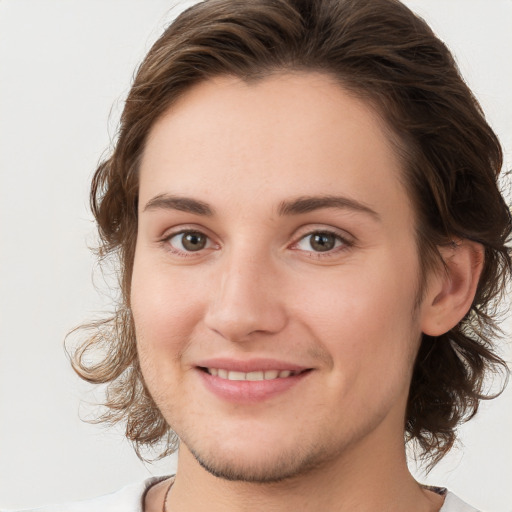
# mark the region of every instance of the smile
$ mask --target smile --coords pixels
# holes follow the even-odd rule
[[[291,376],[298,375],[301,371],[279,370],[263,370],[247,372],[233,371],[220,368],[205,368],[204,370],[210,375],[224,379],[234,381],[257,381],[272,380],[280,378],[287,378]]]

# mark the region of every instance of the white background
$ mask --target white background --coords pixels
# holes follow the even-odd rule
[[[82,402],[95,400],[89,386],[75,378],[64,355],[63,340],[67,331],[110,305],[107,297],[96,292],[92,282],[94,259],[86,247],[95,243],[94,227],[87,207],[89,180],[114,131],[135,67],[169,20],[178,12],[168,0],[90,0],[83,2],[68,0],[0,0],[0,445],[0,508],[18,508],[79,499],[105,493],[146,476],[173,472],[172,460],[146,467],[137,459],[121,433],[84,423],[78,417],[92,414],[95,408]],[[410,0],[406,3],[425,17],[455,53],[464,74],[483,105],[506,150],[508,169],[512,160],[512,0]],[[481,414],[462,430],[465,449],[450,456],[423,481],[448,486],[465,500],[487,511],[512,512],[512,385],[500,399],[483,405]],[[512,359],[510,346],[504,348],[507,359]],[[94,280],[101,288],[101,277]]]

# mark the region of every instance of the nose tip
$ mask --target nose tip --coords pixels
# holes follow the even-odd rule
[[[268,269],[243,268],[238,270],[232,267],[220,276],[220,282],[214,291],[205,318],[206,326],[229,341],[240,342],[249,340],[255,333],[266,334],[272,334],[281,331],[286,324],[286,316],[282,301],[282,297],[275,285],[275,276],[272,276]]]

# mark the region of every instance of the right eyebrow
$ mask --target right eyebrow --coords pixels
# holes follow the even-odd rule
[[[148,201],[142,210],[143,212],[160,209],[172,209],[204,216],[214,216],[214,209],[206,203],[198,200],[187,197],[170,195],[168,194],[159,194]]]

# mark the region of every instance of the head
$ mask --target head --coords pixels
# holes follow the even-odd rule
[[[401,306],[411,320],[407,333],[419,332],[410,341],[404,364],[405,380],[410,384],[404,396],[403,430],[406,439],[415,440],[432,461],[442,457],[454,443],[456,426],[476,413],[480,399],[485,398],[484,377],[505,366],[492,347],[497,330],[493,314],[511,268],[510,253],[505,244],[511,233],[510,213],[500,193],[497,181],[502,164],[501,148],[470,90],[466,87],[447,48],[423,22],[398,1],[304,0],[265,1],[209,0],[187,10],[173,22],[149,52],[138,71],[125,105],[114,151],[97,169],[92,186],[91,201],[102,241],[102,255],[115,254],[120,263],[121,301],[114,317],[94,326],[90,336],[74,355],[74,366],[81,376],[94,383],[109,383],[105,420],[127,422],[127,435],[139,448],[165,441],[163,455],[175,449],[176,438],[169,426],[173,418],[164,417],[161,397],[157,397],[141,367],[141,347],[137,345],[137,332],[144,321],[137,299],[137,245],[140,241],[141,213],[151,196],[139,202],[143,177],[162,145],[157,143],[169,119],[195,101],[206,108],[211,97],[221,105],[230,103],[218,93],[226,88],[239,99],[252,90],[283,100],[283,83],[304,103],[306,91],[323,90],[327,95],[338,89],[348,118],[372,120],[375,135],[396,172],[396,188],[405,196],[404,209],[414,246],[412,273],[414,284]],[[451,255],[462,245],[472,247],[480,266],[467,308],[443,331],[421,322],[422,306],[429,297],[431,283],[449,271]],[[99,346],[105,348],[105,358],[87,366],[85,354]],[[311,102],[321,112],[321,100],[312,93]],[[177,135],[172,152],[179,155],[181,146]],[[315,356],[324,361],[331,355],[328,350]],[[332,301],[338,300],[333,288]]]

